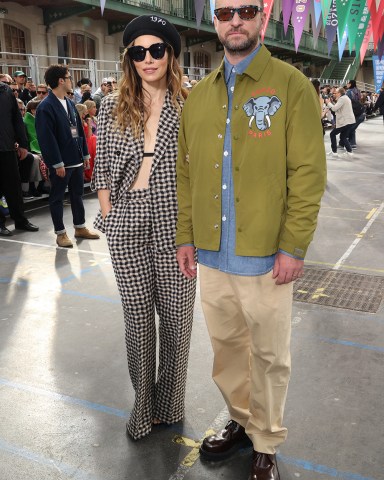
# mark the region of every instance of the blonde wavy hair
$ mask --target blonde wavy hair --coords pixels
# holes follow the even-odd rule
[[[150,114],[150,109],[144,104],[144,93],[141,79],[137,72],[133,62],[128,55],[128,50],[133,44],[133,42],[126,47],[122,54],[122,58],[121,62],[123,75],[119,82],[117,92],[112,94],[117,97],[117,102],[112,114],[117,128],[124,132],[127,127],[130,127],[135,138],[139,138],[146,125],[147,120]],[[173,48],[167,44],[168,59],[167,78],[167,88],[171,95],[171,101],[176,111],[181,115],[181,108],[180,101],[184,100],[188,94],[187,90],[182,87],[182,72],[178,63],[174,55]]]

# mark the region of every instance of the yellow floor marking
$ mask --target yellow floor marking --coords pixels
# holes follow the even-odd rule
[[[307,291],[301,290],[297,290],[298,293],[304,293],[305,294],[309,292]]]
[[[378,208],[373,208],[368,214],[366,217],[367,220],[369,220],[373,215],[377,209]]]
[[[172,441],[177,444],[186,446],[192,448],[192,449],[183,460],[180,465],[190,468],[195,463],[199,456],[199,449],[202,439],[201,441],[197,441],[184,437],[180,435],[177,435],[173,437]],[[208,429],[203,436],[203,439],[208,436],[216,433],[213,429]]]

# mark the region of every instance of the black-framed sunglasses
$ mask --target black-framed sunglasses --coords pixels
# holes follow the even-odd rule
[[[140,62],[144,61],[148,50],[152,58],[158,60],[163,58],[165,54],[167,47],[166,43],[156,43],[147,48],[141,46],[133,46],[128,49],[128,54],[131,59],[136,62]]]
[[[69,92],[68,90],[67,95],[72,95],[70,96],[74,95],[74,92]]]
[[[254,5],[247,5],[238,8],[228,7],[219,8],[214,10],[214,13],[217,19],[222,22],[226,22],[232,20],[234,16],[235,12],[237,12],[241,20],[251,20],[255,17],[257,13],[263,11],[263,7],[258,6]]]
[[[49,92],[45,91],[37,90],[36,92],[37,94],[41,94],[44,95],[48,93]]]

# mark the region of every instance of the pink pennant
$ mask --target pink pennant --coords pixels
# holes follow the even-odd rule
[[[287,31],[292,11],[294,0],[283,0],[282,3],[283,23],[285,36],[287,33]]]
[[[370,18],[364,37],[360,50],[360,62],[362,65],[368,46],[369,42],[372,32],[372,21]]]
[[[294,29],[294,35],[295,49],[297,53],[298,49],[302,35],[304,27],[309,11],[310,1],[308,0],[294,0],[292,13],[291,17],[291,21]]]
[[[261,31],[260,36],[261,34],[261,40],[263,43],[264,39],[271,13],[274,1],[275,0],[265,0],[264,5],[264,12],[266,17],[265,20],[264,26]]]
[[[101,14],[103,15],[106,2],[106,0],[100,0]]]

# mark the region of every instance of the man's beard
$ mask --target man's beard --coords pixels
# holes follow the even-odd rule
[[[257,46],[259,39],[259,34],[258,34],[251,37],[247,37],[243,40],[241,42],[230,39],[220,36],[219,35],[219,40],[222,44],[228,53],[234,55],[247,52],[251,52]]]

